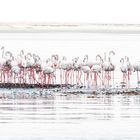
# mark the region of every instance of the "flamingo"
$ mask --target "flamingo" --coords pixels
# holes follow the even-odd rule
[[[43,77],[44,81],[43,79],[43,85],[45,82],[45,86],[47,84],[51,84],[51,80],[53,85],[54,82],[53,77],[55,76],[54,73],[54,67],[53,69],[52,64],[50,60],[51,59],[47,59],[45,63],[42,63],[41,68],[43,73]],[[46,82],[46,74],[48,77],[48,82]]]
[[[100,72],[101,74],[102,70],[102,59],[100,55],[97,55],[96,58],[96,62],[94,62],[92,68],[91,66],[91,71],[92,72],[95,73],[94,74],[94,80],[95,86],[97,89],[97,75],[98,77]],[[97,61],[99,57],[99,59],[101,60]],[[91,73],[91,76],[92,78],[92,73]],[[100,77],[100,79],[101,79],[101,78]]]
[[[89,59],[88,55],[85,55],[84,58],[85,65],[90,67],[90,69],[91,69],[94,63],[95,62],[89,61]]]
[[[35,54],[33,54],[34,64],[33,63],[34,72],[33,76],[34,74],[34,80],[36,75],[37,76],[38,74],[38,81],[37,84],[40,80],[40,84],[42,79],[41,80],[42,77],[41,73],[42,71],[41,66],[42,62],[39,56]],[[36,79],[36,81],[37,81],[37,80]]]
[[[121,64],[121,69],[120,67],[122,74],[123,72],[123,83],[125,83],[125,81],[128,88],[130,85],[130,72],[132,68],[130,64],[128,56],[127,58],[126,56],[124,61],[124,58],[123,58],[120,60]]]
[[[110,81],[111,83],[111,72],[113,72],[113,84],[114,82],[114,74],[115,66],[112,64],[111,57],[110,58],[111,54],[115,55],[116,54],[112,51],[110,51],[109,54],[108,61],[106,61],[106,52],[105,54],[103,68],[104,72],[105,70],[105,74],[104,81],[108,80],[106,81],[108,82],[107,85],[109,88],[111,86]]]
[[[115,52],[114,51],[110,51],[109,53],[109,57],[110,69],[110,76],[112,72],[111,81],[113,78],[113,88],[114,86],[114,76],[115,66],[112,62],[111,55],[115,55]]]
[[[32,84],[32,83],[35,84],[35,78],[33,66],[34,66],[34,59],[32,54],[31,53],[27,53],[25,57],[26,61],[26,67],[29,80],[29,83]]]
[[[131,71],[133,70],[133,66],[131,64],[129,60],[129,57],[125,56],[125,58],[128,70],[128,87],[130,87],[130,79]]]
[[[87,81],[87,87],[89,87],[90,81],[89,82],[89,77],[91,70],[88,66],[82,66],[82,71],[84,72],[84,86],[86,86],[86,82],[85,81]]]
[[[88,60],[87,57],[84,57],[83,62],[82,70],[84,74],[84,86],[86,86],[86,80],[87,82],[87,86],[88,88],[90,84],[89,77],[91,72],[91,68],[90,67],[92,66],[87,64]]]
[[[2,76],[4,79],[4,84],[6,81],[5,82],[6,79],[5,78],[7,77],[7,81],[11,80],[9,79],[11,75],[9,71],[10,71],[11,67],[12,53],[8,51],[5,53],[5,49],[4,46],[1,48],[2,52],[2,57],[0,62],[1,72],[1,82],[2,80]]]
[[[18,67],[18,63],[16,59],[15,60],[13,56],[12,58],[11,65],[11,71],[13,75],[14,73],[14,83],[16,83],[16,78],[18,78],[18,82],[21,82],[19,80],[19,76],[18,75],[20,74],[20,70],[21,70],[19,66]]]
[[[59,62],[58,64],[59,56],[57,54],[56,55],[52,55],[51,58],[52,65],[54,69],[55,73],[54,71],[55,79],[55,84],[56,82],[56,70],[57,70],[59,66],[58,67]]]
[[[82,65],[83,65],[82,61],[79,59],[79,57],[77,57],[73,59],[73,70],[74,70],[74,72],[76,72],[76,83],[77,85],[82,84],[81,77],[82,76]],[[73,75],[73,79],[74,79],[74,75]],[[74,73],[73,73],[74,74]],[[74,83],[74,82],[73,83]]]
[[[140,61],[139,61],[135,63],[133,67],[134,69],[134,73],[136,70],[137,74],[137,83],[139,88],[140,81],[139,77],[140,65]]]
[[[26,56],[24,55],[24,51],[22,50],[21,49],[20,54],[19,53],[16,59],[19,67],[20,67],[20,84],[21,82],[25,83],[26,83],[26,73],[27,75],[26,68],[27,67],[26,64],[27,66],[26,61]],[[23,81],[21,81],[21,80],[22,80]]]
[[[62,85],[63,80],[61,79],[65,79],[65,84],[68,84],[69,82],[69,76],[71,80],[72,83],[72,75],[70,75],[73,68],[73,63],[74,62],[70,61],[71,62],[67,61],[67,59],[64,55],[61,62],[60,60],[60,72],[61,70],[60,75],[60,80]],[[63,73],[62,71],[63,69]]]
[[[0,65],[1,75],[1,83],[2,81],[3,83],[2,78],[4,75],[3,68],[6,63],[6,59],[4,57],[4,46],[1,47],[2,52],[0,61]],[[4,82],[5,84],[5,79]]]

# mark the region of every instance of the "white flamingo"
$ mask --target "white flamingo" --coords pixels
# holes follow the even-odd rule
[[[6,53],[5,50],[4,46],[1,48],[2,52],[2,57],[0,62],[1,74],[1,81],[4,82],[5,83],[6,82],[6,78],[7,78],[7,82],[9,82],[11,75],[10,71],[11,67],[12,55],[12,53],[8,51]],[[4,80],[5,81],[2,81],[2,76]]]
[[[26,57],[23,50],[22,51],[21,49],[20,54],[19,53],[16,59],[18,64],[18,65],[20,68],[20,76],[19,80],[20,78],[20,83],[26,83],[27,82],[26,77],[27,73],[26,68],[27,67],[26,64],[27,64],[26,61]]]
[[[74,78],[74,74],[76,71],[76,84],[78,85],[82,85],[83,84],[81,80],[82,74],[82,70],[83,62],[78,58],[80,57],[77,57],[73,59],[73,80]],[[74,82],[73,81],[73,83],[74,83]]]
[[[140,68],[140,61],[139,61],[135,63],[133,67],[134,69],[134,73],[136,70],[137,74],[137,83],[139,88],[140,82],[139,76]]]
[[[52,55],[51,58],[52,65],[54,69],[55,81],[55,85],[57,80],[56,77],[57,71],[55,70],[59,69],[59,65],[58,60],[59,60],[59,56],[56,54],[57,55]]]
[[[64,79],[65,83],[65,84],[69,84],[69,77],[71,82],[72,82],[72,77],[73,63],[72,61],[68,62],[70,61],[67,61],[66,57],[64,56],[62,60],[61,62],[60,60],[60,72],[61,70],[60,75],[60,80],[62,85]]]
[[[18,62],[15,58],[14,60],[14,57],[11,58],[13,58],[11,62],[11,71],[14,78],[14,81],[12,82],[16,83],[16,78],[18,78],[18,82],[19,84],[21,80],[19,80],[19,76],[21,72],[21,70],[19,66],[18,67]]]
[[[123,83],[126,83],[126,86],[129,87],[130,86],[129,83],[130,85],[129,81],[130,79],[129,75],[130,67],[130,63],[127,61],[129,61],[127,57],[125,57],[125,61],[123,57],[120,61],[121,63],[121,68],[120,66],[121,71],[123,74]]]
[[[95,62],[89,61],[89,59],[88,55],[85,55],[84,57],[84,61],[85,63],[84,64],[89,67],[91,68],[89,69],[91,69],[94,63]]]
[[[102,59],[100,55],[97,55],[96,58],[96,62],[94,62],[92,68],[91,69],[91,73],[92,71],[91,75],[91,79],[92,79],[92,72],[94,75],[94,80],[93,81],[95,82],[92,82],[96,84],[95,85],[96,89],[98,84],[97,81],[97,77],[99,76],[100,78],[100,80],[102,80],[100,76],[99,75],[100,72],[101,74],[102,70]],[[98,59],[99,57],[99,61]]]
[[[35,54],[33,54],[34,64],[33,63],[34,75],[33,73],[34,77],[35,80],[37,76],[38,78],[38,79],[37,81],[36,79],[37,83],[41,83],[42,79],[41,80],[42,76],[42,71],[41,66],[42,62],[39,56]]]
[[[54,76],[54,68],[52,67],[52,63],[50,59],[47,59],[46,62],[42,63],[41,67],[43,76],[43,84],[46,84],[44,85],[49,84],[54,84],[54,78],[53,80]],[[48,76],[48,80],[46,83],[46,76]]]
[[[111,57],[110,58],[111,54],[115,55],[116,54],[112,51],[110,51],[109,54],[108,61],[106,61],[106,52],[105,55],[104,60],[103,69],[105,72],[104,82],[108,81],[107,82],[107,87],[110,87],[111,85],[111,72],[113,72],[113,84],[114,82],[114,74],[115,66],[112,64]]]
[[[130,87],[130,76],[133,69],[133,67],[130,62],[129,59],[129,57],[125,56],[126,63],[128,71],[127,70],[127,74],[128,78],[127,76],[128,80],[128,87]]]
[[[35,80],[34,66],[34,62],[35,64],[33,56],[31,53],[27,53],[25,57],[26,63],[26,68],[28,76],[29,82],[31,84],[35,84],[36,78]]]
[[[90,64],[89,66],[88,59],[87,57],[84,57],[83,62],[82,70],[84,74],[84,85],[85,87],[87,83],[87,87],[91,86],[90,85],[90,79],[89,81],[90,77],[91,69],[92,65]],[[86,81],[87,81],[88,82],[86,82]]]

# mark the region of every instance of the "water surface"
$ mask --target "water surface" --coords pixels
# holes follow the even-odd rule
[[[140,128],[140,95],[101,95],[79,94],[69,94],[67,95],[53,95],[53,98],[39,99],[8,99],[1,99],[0,104],[0,139],[7,140],[13,140],[17,139],[22,140],[65,140],[101,140],[139,140],[140,138],[139,132]]]

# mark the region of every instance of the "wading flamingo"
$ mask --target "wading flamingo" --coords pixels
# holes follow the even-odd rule
[[[140,61],[139,61],[135,63],[133,67],[134,69],[134,73],[136,70],[137,74],[137,83],[139,88],[140,84],[139,74],[140,70]]]
[[[47,59],[46,62],[42,63],[41,67],[43,76],[42,79],[43,77],[43,85],[46,84],[44,85],[49,84],[54,84],[54,77],[55,77],[54,73],[54,69],[52,65],[52,63],[50,59]],[[48,77],[48,81],[46,81],[46,75]]]

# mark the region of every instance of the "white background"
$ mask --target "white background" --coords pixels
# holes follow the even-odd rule
[[[140,7],[139,0],[0,0],[0,22],[76,22],[97,23],[133,23],[137,24],[140,23]]]

